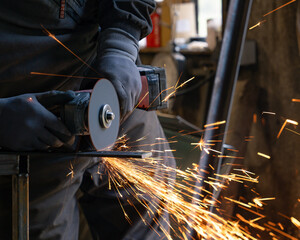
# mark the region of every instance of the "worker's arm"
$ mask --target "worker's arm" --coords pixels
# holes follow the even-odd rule
[[[52,113],[46,109],[53,106],[63,104],[74,98],[74,92],[70,91],[66,92],[56,91],[50,91],[50,92],[31,94],[26,94],[13,97],[5,98],[0,99],[0,147],[11,150],[18,151],[47,150],[50,147],[56,148],[61,147],[64,143],[72,141],[74,137],[71,136],[71,134],[61,121]]]
[[[150,17],[150,13],[154,10],[155,4],[154,0],[101,0],[99,8],[99,23],[101,30],[97,61],[98,59],[97,70],[114,84],[120,101],[121,115],[123,119],[129,114],[137,103],[141,90],[141,84],[139,72],[135,64],[138,53],[138,41],[151,32],[152,27]]]

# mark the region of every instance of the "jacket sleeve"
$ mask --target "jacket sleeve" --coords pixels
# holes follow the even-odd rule
[[[148,35],[152,30],[152,25],[150,15],[155,8],[155,0],[99,0],[99,23],[100,27],[104,30],[108,28],[120,28],[128,32],[138,40]]]

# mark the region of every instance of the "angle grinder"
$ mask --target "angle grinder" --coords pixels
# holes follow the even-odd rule
[[[111,82],[105,79],[100,79],[94,86],[93,90],[76,91],[76,96],[73,100],[62,106],[60,113],[60,117],[73,135],[89,135],[95,150],[99,151],[113,145],[117,138],[119,129],[120,119],[120,110],[118,97],[115,89]],[[153,110],[163,109],[167,107],[167,102],[163,100],[166,98],[166,79],[165,70],[161,68],[149,66],[140,66],[139,70],[141,77],[142,89],[139,103],[137,107],[148,111]]]

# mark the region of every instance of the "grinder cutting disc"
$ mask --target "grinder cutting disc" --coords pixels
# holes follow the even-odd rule
[[[111,82],[105,79],[100,79],[95,85],[92,92],[90,99],[88,110],[88,125],[91,141],[97,151],[102,150],[108,147],[112,147],[117,138],[118,133],[119,129],[120,119],[120,113],[118,97],[115,89]]]

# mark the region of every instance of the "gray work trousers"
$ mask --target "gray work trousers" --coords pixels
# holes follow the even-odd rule
[[[153,216],[149,216],[145,209],[137,203],[135,206],[143,216],[147,222],[151,224],[155,231],[145,225],[134,208],[127,203],[126,199],[121,199],[122,204],[133,223],[129,224],[125,218],[117,198],[118,196],[113,190],[109,190],[107,178],[103,169],[103,164],[96,158],[79,158],[73,159],[69,157],[54,158],[39,158],[37,157],[30,160],[30,240],[77,240],[79,232],[79,207],[81,208],[87,222],[92,235],[94,239],[108,240],[121,239],[131,240],[162,239],[164,235],[160,229],[152,220]],[[131,116],[121,125],[119,135],[126,134],[131,143],[145,136],[145,140],[141,141],[140,144],[145,146],[135,146],[133,150],[147,150],[155,149],[160,158],[163,158],[166,165],[174,167],[174,160],[171,154],[161,151],[169,148],[168,144],[160,144],[152,146],[146,144],[156,142],[156,138],[163,138],[164,134],[155,113],[135,110]],[[11,239],[11,176],[0,177],[0,239]],[[168,219],[168,213],[157,215],[158,219]],[[160,169],[157,169],[157,174],[160,175]],[[100,179],[98,171],[102,172]],[[163,227],[168,228],[166,222]],[[69,174],[72,169],[74,174]]]

